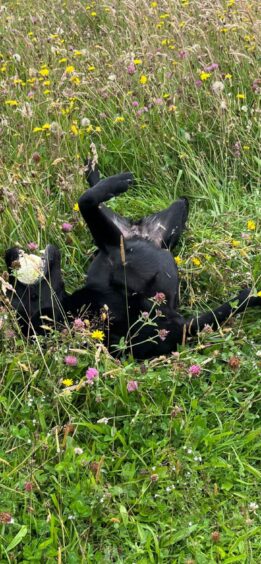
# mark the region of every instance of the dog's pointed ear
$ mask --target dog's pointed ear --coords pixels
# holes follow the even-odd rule
[[[12,271],[12,265],[15,261],[19,260],[20,252],[21,250],[17,247],[12,247],[5,252],[5,260],[9,273]]]

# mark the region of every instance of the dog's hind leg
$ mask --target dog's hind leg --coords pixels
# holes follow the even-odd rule
[[[141,237],[149,239],[154,242],[155,245],[159,247],[172,249],[177,244],[180,237],[185,228],[186,221],[188,216],[188,211],[189,207],[187,198],[183,197],[172,204],[166,209],[151,215],[140,220],[137,224],[139,231]]]
[[[245,288],[244,290],[240,291],[238,295],[229,301],[221,305],[212,311],[206,312],[192,318],[186,322],[186,329],[187,327],[186,336],[195,335],[204,329],[205,326],[208,325],[215,329],[236,315],[245,311],[249,307],[261,307],[261,297],[251,295],[251,289]]]

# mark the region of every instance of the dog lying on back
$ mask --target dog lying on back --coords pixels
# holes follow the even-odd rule
[[[106,332],[106,343],[112,352],[117,352],[117,346],[122,338],[126,338],[126,350],[138,359],[145,359],[176,351],[178,344],[184,344],[188,336],[196,335],[207,325],[214,329],[234,315],[243,312],[248,307],[261,306],[261,297],[251,295],[251,289],[245,288],[235,297],[214,310],[186,320],[178,311],[179,299],[179,279],[177,266],[170,251],[175,247],[184,229],[188,214],[188,200],[183,196],[166,209],[134,222],[115,213],[105,206],[104,202],[127,191],[133,182],[133,175],[129,172],[120,174],[101,180],[97,166],[93,167],[89,160],[86,167],[86,176],[90,186],[79,199],[79,209],[91,232],[98,251],[88,271],[85,286],[69,295],[65,290],[61,272],[59,249],[49,244],[42,258],[30,259],[17,246],[8,250],[5,257],[13,290],[9,289],[7,295],[18,315],[18,320],[24,334],[29,335],[43,333],[44,318],[52,319],[55,326],[78,316],[99,319],[105,304],[108,315],[108,326]]]

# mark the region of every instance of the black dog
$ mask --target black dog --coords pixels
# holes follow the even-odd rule
[[[178,344],[184,343],[188,336],[198,334],[207,324],[215,328],[232,316],[243,311],[248,307],[261,306],[261,297],[250,296],[251,290],[246,288],[233,299],[214,310],[186,320],[178,313],[179,282],[177,266],[170,252],[177,243],[184,229],[188,213],[188,203],[186,198],[181,198],[165,210],[134,222],[118,215],[105,206],[103,202],[128,190],[133,181],[132,173],[124,173],[100,180],[98,169],[89,162],[86,168],[86,175],[91,187],[79,198],[79,207],[99,250],[88,271],[86,285],[69,296],[65,291],[60,268],[60,254],[57,248],[50,245],[46,248],[41,275],[35,283],[27,284],[20,280],[13,274],[14,262],[21,259],[21,251],[17,248],[9,249],[6,253],[6,261],[10,276],[10,282],[15,288],[14,292],[8,290],[8,296],[20,317],[19,322],[25,334],[42,333],[43,315],[58,323],[67,318],[83,315],[96,319],[100,319],[100,313],[106,303],[108,314],[107,343],[112,351],[117,352],[117,346],[122,337],[126,337],[126,347],[138,360],[169,353],[176,350]]]

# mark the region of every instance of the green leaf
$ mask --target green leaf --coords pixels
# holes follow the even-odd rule
[[[14,549],[21,541],[26,535],[28,530],[26,526],[24,524],[19,531],[7,547],[6,552],[8,552]]]

